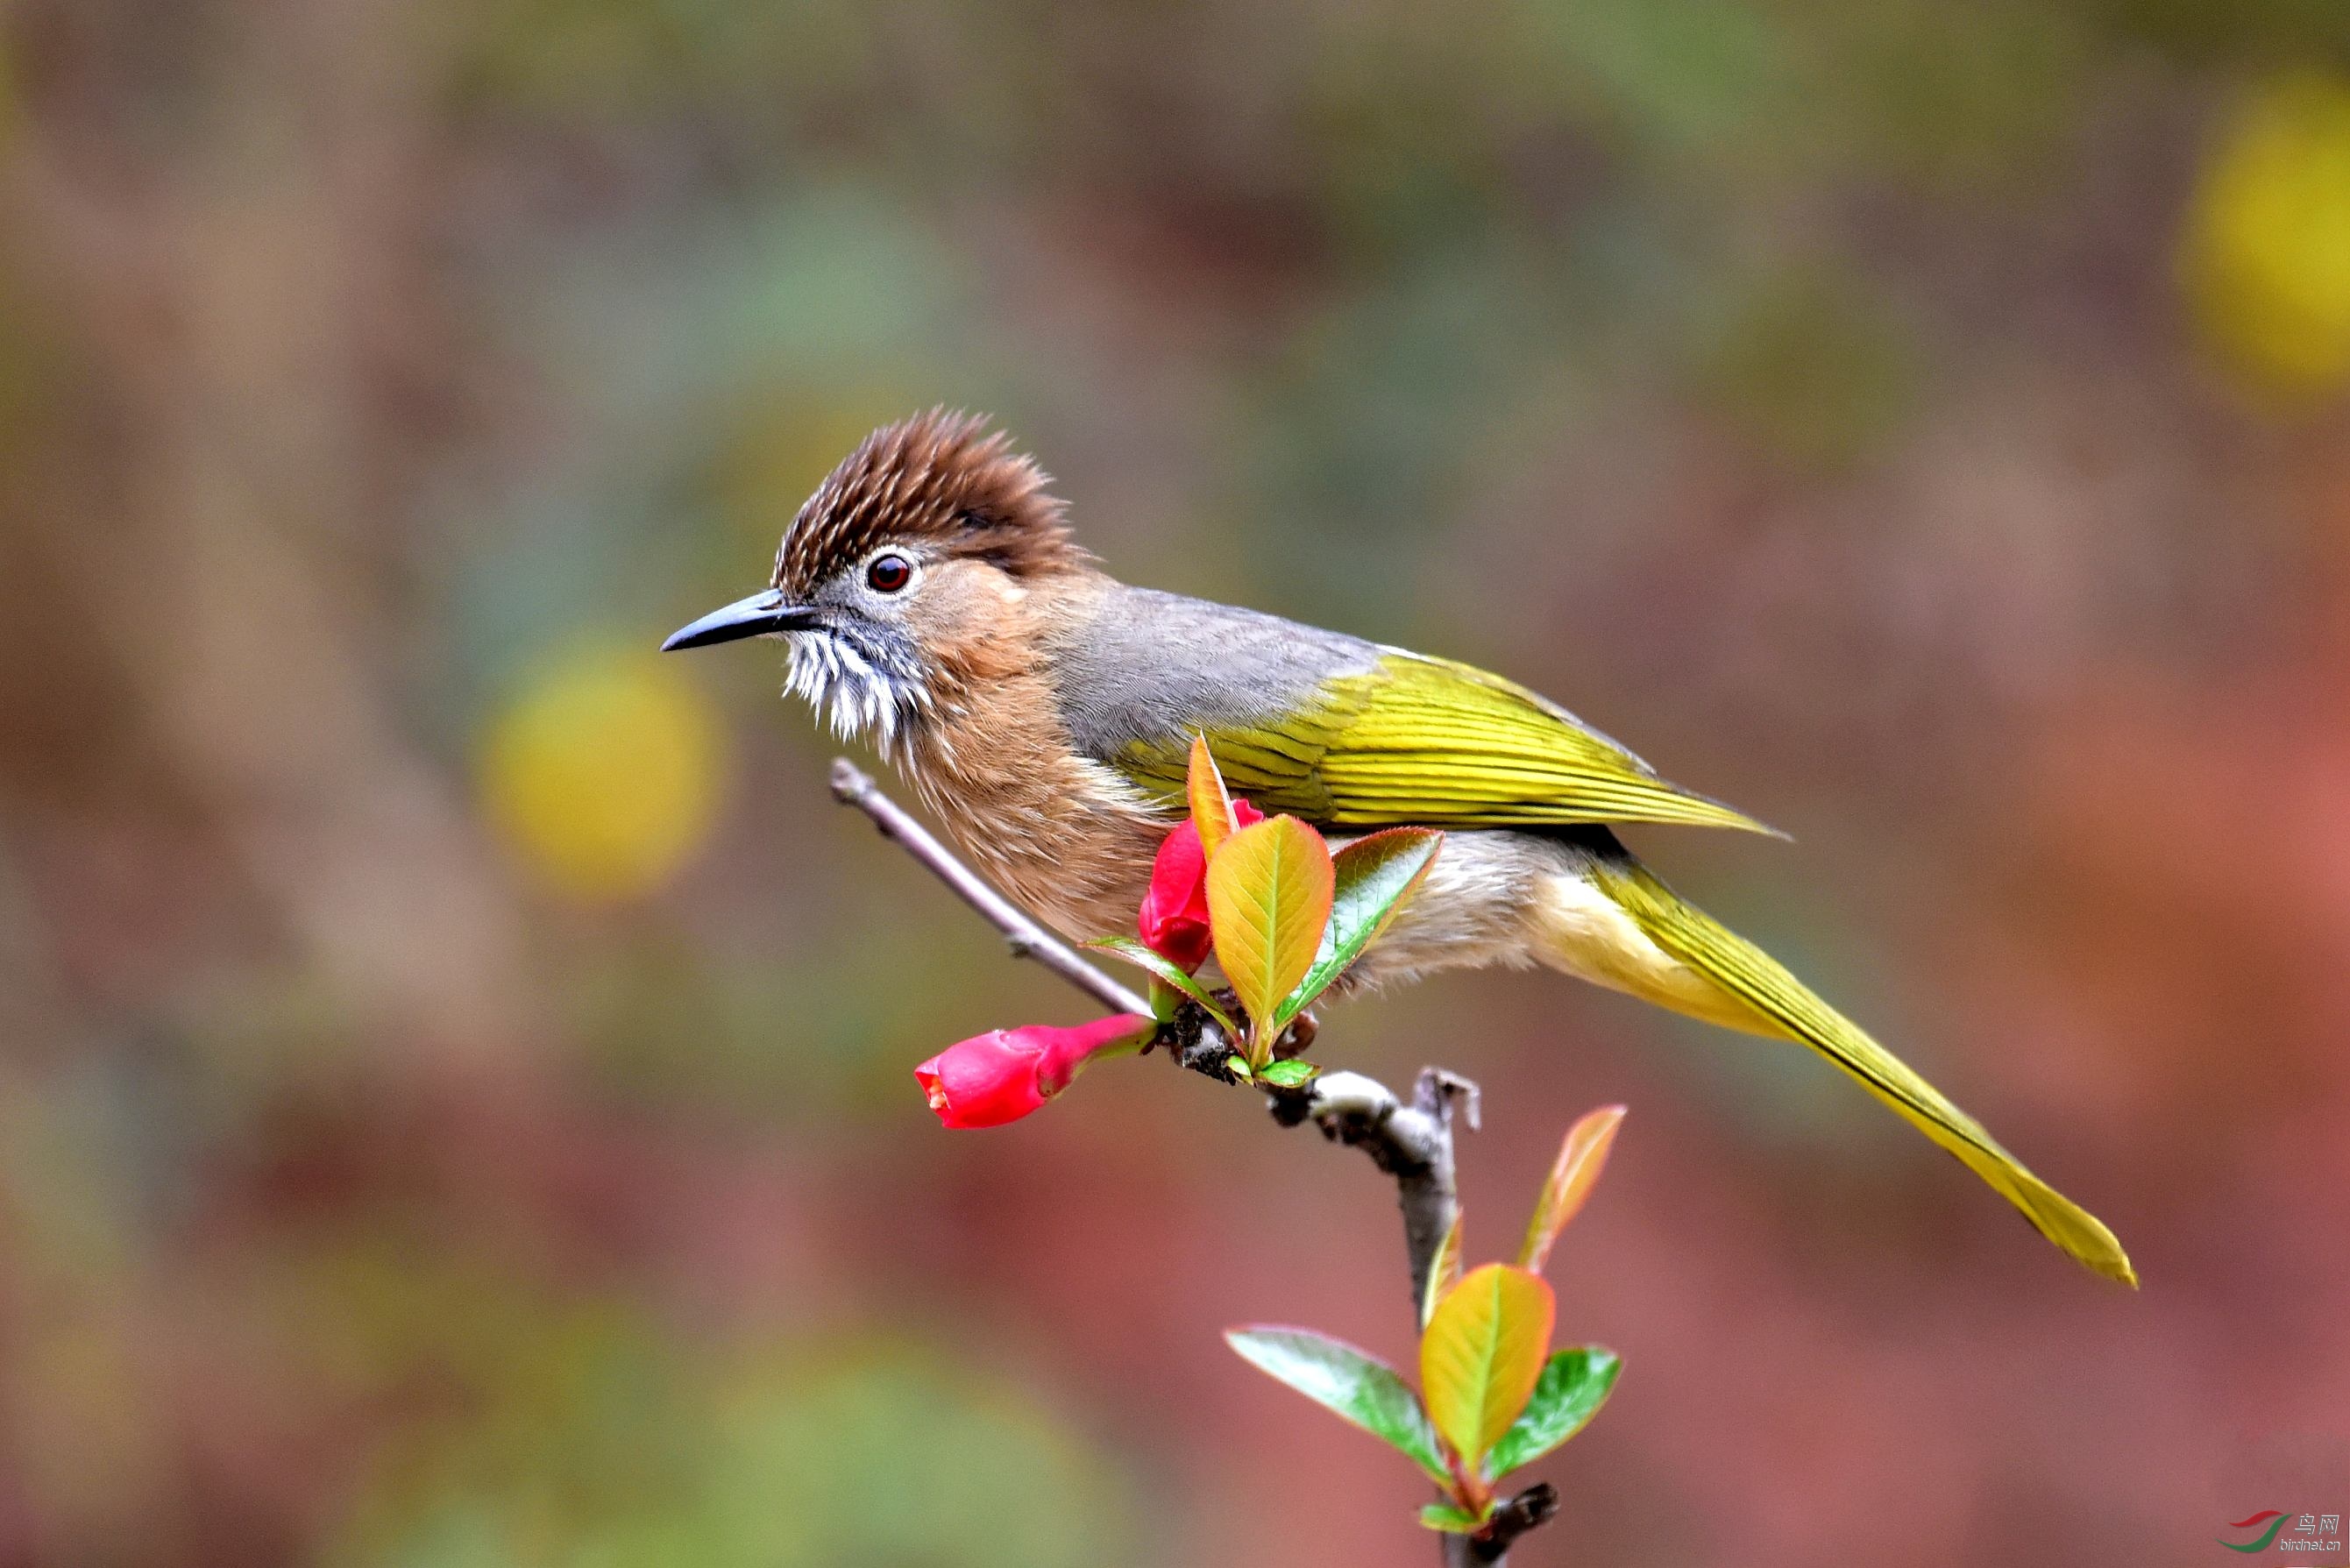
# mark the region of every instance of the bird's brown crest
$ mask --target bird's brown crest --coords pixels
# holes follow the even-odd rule
[[[1019,576],[1082,566],[1091,559],[1074,541],[1063,518],[1064,504],[1046,490],[1050,479],[1001,431],[989,432],[985,417],[937,409],[876,431],[842,462],[803,505],[781,541],[773,586],[803,595],[885,542],[942,545],[950,555],[984,557]]]

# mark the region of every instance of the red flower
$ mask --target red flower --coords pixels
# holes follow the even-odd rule
[[[1156,855],[1149,888],[1139,911],[1138,929],[1144,944],[1188,973],[1196,971],[1212,950],[1205,885],[1206,859],[1196,824],[1188,818],[1170,832]],[[1243,828],[1263,820],[1263,815],[1243,798],[1232,801],[1236,824]]]
[[[1003,1125],[1031,1114],[1064,1089],[1090,1057],[1121,1043],[1138,1042],[1157,1027],[1153,1020],[1121,1012],[1076,1028],[1033,1026],[994,1031],[954,1044],[913,1070],[934,1112],[948,1128],[975,1128]]]

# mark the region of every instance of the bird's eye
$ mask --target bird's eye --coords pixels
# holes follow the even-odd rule
[[[878,593],[893,594],[904,588],[911,579],[913,566],[905,556],[892,553],[878,556],[868,565],[867,575],[868,585]]]

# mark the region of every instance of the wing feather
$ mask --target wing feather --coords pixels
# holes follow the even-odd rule
[[[1520,686],[1468,666],[1394,649],[1379,649],[1361,665],[1328,675],[1276,711],[1222,717],[1160,735],[1128,740],[1109,761],[1134,783],[1172,799],[1181,791],[1184,757],[1191,733],[1204,733],[1232,787],[1267,809],[1291,812],[1326,826],[1373,828],[1385,826],[1510,826],[1631,822],[1680,823],[1773,832],[1741,812],[1665,781],[1634,753],[1563,709]]]

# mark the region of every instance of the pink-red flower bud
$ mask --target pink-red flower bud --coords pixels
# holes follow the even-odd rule
[[[913,1070],[934,1112],[949,1129],[998,1127],[1029,1115],[1064,1089],[1090,1057],[1112,1046],[1139,1040],[1157,1026],[1151,1019],[1121,1012],[1076,1028],[1033,1026],[994,1031],[958,1043]]]
[[[1187,818],[1170,833],[1155,857],[1150,885],[1139,912],[1138,928],[1144,944],[1188,973],[1197,971],[1212,949],[1205,884],[1206,860],[1196,823]],[[1236,825],[1244,827],[1263,820],[1263,815],[1246,800],[1235,798],[1232,802]]]

